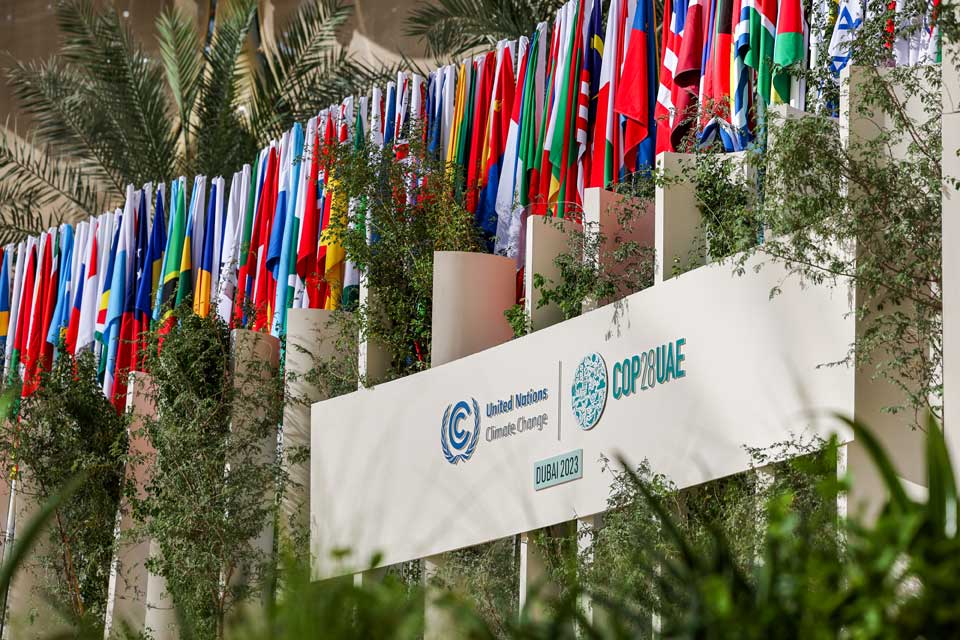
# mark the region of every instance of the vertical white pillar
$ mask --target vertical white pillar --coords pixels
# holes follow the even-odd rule
[[[556,284],[560,279],[560,271],[554,262],[557,256],[571,251],[571,234],[581,226],[571,220],[532,215],[527,218],[524,277],[525,310],[535,331],[557,323],[563,320],[563,314],[555,304],[539,305],[542,296],[533,284],[534,276],[539,274]]]
[[[118,542],[111,569],[105,624],[105,637],[109,637],[114,627],[128,629],[137,634],[144,628],[146,610],[146,598],[148,577],[147,564],[150,552],[150,540],[126,541],[125,536],[136,524],[131,512],[131,506],[125,500],[120,505],[115,536]],[[146,433],[146,421],[154,418],[155,410],[153,378],[142,372],[130,372],[125,410],[131,415],[131,423],[128,431],[130,459],[136,462],[127,465],[124,482],[132,485],[139,500],[145,496],[145,489],[157,454]]]
[[[149,572],[147,580],[146,601],[144,627],[150,637],[156,640],[177,640],[179,636],[177,621],[177,616],[172,597],[168,590],[166,581],[163,576]],[[149,543],[149,556],[154,557],[159,557],[161,553],[160,545],[151,539]]]
[[[672,278],[675,272],[683,272],[706,263],[706,249],[700,212],[697,204],[694,181],[688,176],[695,166],[696,159],[694,155],[665,152],[657,156],[657,171],[667,178],[666,182],[657,185],[655,195],[655,244],[656,254],[655,285]]]
[[[636,242],[639,246],[653,248],[655,244],[655,224],[656,218],[654,201],[646,202],[610,191],[598,188],[585,189],[583,205],[583,232],[590,245],[597,244],[597,238],[602,237],[597,258],[605,272],[617,276],[623,276],[626,265],[615,261],[612,257],[618,246],[625,242]],[[588,301],[584,306],[584,311],[615,301],[610,299]]]
[[[256,399],[262,385],[271,383],[279,373],[279,342],[277,338],[263,333],[236,328],[231,334],[231,368],[237,403],[231,413],[231,429],[235,432],[242,432],[257,428],[260,421],[264,419],[269,408],[257,406]],[[255,459],[258,464],[270,464],[277,454],[277,431],[272,431],[260,441],[260,450]],[[274,532],[273,521],[266,522],[253,547],[266,558],[270,558],[273,552]],[[238,582],[251,581],[256,567],[249,565],[239,567],[236,576]],[[266,503],[274,499],[273,487],[265,489],[263,499]],[[269,594],[263,594],[264,599]]]
[[[309,458],[297,463],[290,459],[297,454],[310,449],[310,417],[312,404],[330,397],[330,390],[310,379],[309,374],[316,366],[355,355],[339,352],[337,341],[339,335],[332,318],[334,312],[320,309],[291,309],[288,313],[284,372],[286,400],[283,413],[282,435],[284,466],[289,481],[283,495],[278,526],[281,542],[292,543],[297,535],[308,536],[310,515],[310,467]]]
[[[514,336],[503,313],[515,303],[516,264],[514,259],[487,254],[460,252],[434,252],[431,363],[433,368],[508,341]],[[433,587],[433,578],[446,562],[444,553],[424,559],[425,613],[424,640],[443,640],[454,636],[454,626],[449,610],[436,604],[438,593]]]
[[[955,477],[960,478],[960,204],[958,192],[950,187],[949,179],[960,179],[960,158],[957,154],[960,149],[960,73],[954,61],[960,50],[957,45],[944,44],[941,67],[942,79],[942,206],[942,293],[944,413],[944,430],[946,442],[951,454]]]
[[[503,313],[515,304],[515,262],[509,258],[488,254],[461,252],[434,252],[431,366],[437,366],[509,341],[514,335]]]
[[[48,523],[40,533],[38,538],[11,580],[7,597],[8,618],[3,633],[12,638],[40,637],[64,630],[64,622],[48,601],[45,594],[51,587],[56,579],[44,565],[42,556],[57,552],[50,540],[53,524]],[[41,508],[41,499],[32,483],[29,468],[20,465],[13,491],[13,527],[15,534],[14,545]]]
[[[856,420],[869,427],[884,446],[901,479],[915,488],[925,486],[924,435],[921,431],[912,429],[906,413],[896,414],[886,412],[882,409],[906,401],[904,393],[890,381],[875,377],[877,369],[875,365],[858,361],[855,374],[854,415]],[[892,124],[883,112],[865,102],[865,87],[875,81],[874,69],[849,65],[841,75],[839,128],[841,144],[856,153],[858,144],[870,141]],[[847,446],[847,466],[852,482],[846,506],[850,515],[860,515],[868,521],[875,517],[886,496],[884,483],[862,444],[855,440]],[[918,115],[919,100],[901,93],[908,114]],[[858,308],[868,301],[865,291],[858,288],[855,292],[855,302]],[[868,319],[857,319],[857,335],[865,330]],[[906,147],[901,145],[891,149],[895,158],[905,153]],[[851,196],[855,196],[853,188],[848,186]]]

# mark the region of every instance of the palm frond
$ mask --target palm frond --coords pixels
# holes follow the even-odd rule
[[[244,0],[231,7],[232,11],[221,13],[212,39],[204,54],[205,67],[198,101],[196,122],[197,150],[196,172],[208,175],[228,175],[256,154],[256,141],[249,133],[240,106],[244,78],[250,72],[242,52],[255,17],[256,2]]]
[[[562,0],[437,0],[436,4],[429,4],[414,9],[407,20],[406,34],[424,39],[428,54],[440,58],[449,58],[482,46],[491,46],[501,39],[513,39],[532,32],[540,21],[549,20],[554,11],[563,4]]]
[[[68,0],[57,4],[58,24],[64,39],[60,53],[68,69],[78,74],[98,99],[102,113],[102,128],[98,133],[111,147],[125,182],[140,183],[172,176],[176,154],[176,134],[163,82],[165,72],[157,62],[148,58],[135,40],[128,26],[113,8],[98,9],[91,0]]]
[[[275,137],[295,122],[315,115],[322,107],[341,100],[345,95],[367,89],[372,82],[385,79],[389,74],[375,67],[357,63],[336,41],[336,34],[351,14],[351,7],[338,0],[317,0],[301,4],[297,12],[281,30],[275,45],[266,51],[266,66],[260,70],[255,79],[253,100],[252,129],[261,141]]]
[[[43,145],[58,153],[71,157],[91,174],[121,194],[124,186],[124,168],[118,160],[108,136],[103,134],[106,127],[103,105],[99,103],[89,84],[81,77],[65,68],[59,60],[37,62],[15,62],[6,71],[15,97],[23,112],[32,118],[36,139]]]
[[[179,114],[179,127],[184,151],[189,154],[193,110],[200,87],[203,60],[200,38],[193,21],[176,8],[167,8],[159,16],[156,23],[161,58],[173,99]]]
[[[17,191],[9,193],[20,194],[16,200],[41,207],[71,207],[82,215],[97,215],[103,211],[109,195],[102,192],[97,183],[86,171],[70,164],[49,148],[38,144],[35,138],[23,139],[7,126],[0,129],[0,184],[18,185]]]

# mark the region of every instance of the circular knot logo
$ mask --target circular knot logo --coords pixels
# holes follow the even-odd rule
[[[597,353],[592,353],[583,358],[575,370],[571,391],[573,412],[581,428],[588,431],[595,426],[603,413],[606,404],[608,382],[606,364],[601,355]]]
[[[480,430],[480,410],[476,399],[472,399],[472,406],[466,401],[461,401],[453,405],[448,405],[443,417],[441,429],[441,447],[444,455],[450,464],[456,464],[461,461],[469,460],[473,454],[479,441]],[[473,430],[469,429],[469,419],[473,414]],[[460,424],[467,420],[467,429]]]

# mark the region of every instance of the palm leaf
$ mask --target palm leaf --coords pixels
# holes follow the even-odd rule
[[[69,156],[101,181],[112,186],[117,193],[122,193],[124,182],[123,168],[119,163],[107,136],[102,135],[105,125],[103,108],[88,84],[76,74],[71,72],[55,59],[43,62],[15,63],[8,69],[8,77],[14,93],[23,112],[31,117],[34,123],[34,134],[41,143],[56,152]]]
[[[351,7],[338,0],[316,0],[301,5],[295,14],[282,29],[275,45],[264,51],[266,62],[255,76],[251,127],[261,142],[277,136],[296,121],[311,117],[328,104],[337,103],[345,96],[360,90],[366,90],[373,82],[386,80],[390,72],[358,63],[336,43],[336,33],[350,16]]]
[[[159,16],[156,23],[161,58],[174,102],[179,113],[179,127],[184,151],[189,154],[191,146],[190,139],[193,109],[199,91],[203,61],[200,38],[191,19],[187,17],[177,8],[167,8]]]
[[[248,131],[239,109],[244,79],[249,70],[244,59],[243,50],[255,16],[256,3],[244,0],[232,7],[232,11],[222,12],[212,39],[204,54],[205,67],[197,106],[197,156],[196,173],[210,175],[228,175],[255,155],[257,148],[256,142]]]
[[[46,228],[63,220],[69,211],[88,216],[102,213],[107,202],[97,183],[88,173],[64,160],[48,147],[37,146],[35,138],[22,139],[7,126],[0,133],[0,203],[0,232],[5,240],[26,232],[32,233]],[[45,218],[38,214],[42,209],[52,213]]]
[[[141,47],[136,43],[126,22],[111,7],[99,11],[91,0],[70,0],[57,4],[58,25],[64,38],[60,53],[68,69],[78,75],[97,99],[101,114],[97,133],[105,145],[109,145],[124,183],[140,184],[149,180],[159,180],[172,175],[176,156],[176,133],[163,83],[164,73],[160,65],[146,57]]]
[[[540,21],[549,19],[555,10],[563,4],[562,0],[439,0],[435,3],[415,8],[407,20],[407,35],[422,38],[425,42],[428,54],[440,58],[451,57],[481,46],[491,46],[501,39],[512,39],[524,34],[530,34]]]

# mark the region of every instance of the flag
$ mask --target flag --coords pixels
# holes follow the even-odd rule
[[[215,227],[217,220],[216,212],[217,190],[217,184],[215,179],[211,184],[203,237],[203,247],[200,253],[200,264],[197,271],[198,275],[193,294],[193,312],[200,317],[207,317],[210,311],[214,256],[214,250],[216,231]]]
[[[233,174],[226,212],[220,275],[217,291],[217,312],[220,319],[229,322],[233,315],[233,306],[237,285],[237,272],[239,261],[240,245],[243,228],[243,218],[251,174],[251,167],[247,163],[240,171]]]
[[[10,383],[12,375],[17,375],[17,364],[12,362],[13,358],[15,342],[17,338],[17,332],[22,288],[29,243],[21,241],[16,245],[16,261],[13,278],[9,322],[9,329],[4,354],[3,381]]]
[[[515,83],[512,56],[505,42],[501,42],[498,46],[492,98],[489,108],[483,144],[483,156],[481,166],[481,189],[476,216],[480,228],[486,235],[493,237],[497,234],[498,224],[497,198],[502,175],[512,122]],[[518,132],[514,129],[513,155],[512,162],[515,163],[516,136]],[[513,170],[511,166],[509,182],[512,197]]]
[[[863,23],[863,9],[861,0],[840,0],[838,8],[838,14],[828,49],[829,63],[829,69],[835,77],[839,77],[840,72],[849,63],[852,47],[857,31]]]
[[[254,222],[254,227],[250,242],[247,265],[248,278],[252,278],[251,299],[253,315],[253,329],[258,331],[267,326],[268,300],[270,287],[269,274],[266,263],[272,220],[276,210],[277,194],[277,184],[280,161],[280,151],[273,145],[269,152],[265,175],[263,179],[261,192],[258,198],[258,208]],[[244,311],[238,308],[235,313]]]
[[[734,24],[731,71],[731,125],[740,149],[746,148],[752,138],[750,127],[750,110],[753,93],[750,73],[745,60],[749,47],[749,30],[750,20],[753,13],[752,5],[756,0],[734,0],[732,11],[732,20]]]
[[[344,284],[341,303],[343,308],[353,311],[359,303],[360,272],[354,260],[347,260],[345,265]],[[353,140],[354,151],[359,153],[363,151],[367,134],[368,123],[367,118],[367,96],[359,98],[359,107],[356,111]],[[350,225],[353,229],[354,221],[360,218],[365,220],[363,213],[367,202],[352,197],[349,204]],[[435,152],[439,152],[439,126],[437,126],[437,143]]]
[[[259,192],[265,179],[270,155],[273,145],[261,151],[257,165],[257,170],[249,187],[246,199],[241,232],[241,238],[238,257],[237,287],[233,307],[233,315],[230,326],[242,325],[246,314],[246,306],[253,290],[254,275],[249,273],[252,262],[250,258],[250,247],[255,229],[256,217],[259,206]]]
[[[286,323],[289,293],[291,294],[289,278],[290,272],[290,254],[298,231],[299,221],[296,215],[296,211],[302,159],[304,154],[305,140],[303,127],[297,122],[291,131],[291,152],[288,158],[288,165],[285,177],[287,183],[282,200],[278,197],[278,210],[283,207],[283,220],[280,224],[280,232],[276,227],[279,217],[275,220],[273,237],[280,236],[279,253],[271,243],[271,257],[276,255],[276,260],[272,268],[276,282],[276,293],[274,303],[274,311],[271,329],[271,335],[278,336],[286,333]]]
[[[91,227],[84,271],[84,279],[82,287],[78,292],[80,307],[76,324],[76,335],[73,340],[68,341],[73,345],[74,356],[94,342],[96,318],[99,304],[99,292],[100,288],[103,247],[104,229],[111,214],[106,213],[91,222]]]
[[[33,305],[36,294],[38,247],[38,242],[36,238],[30,237],[27,241],[25,252],[25,260],[19,305],[15,342],[9,362],[11,383],[22,376],[19,366],[22,358],[27,354],[28,346],[29,330],[34,311]],[[42,239],[45,234],[40,234]]]
[[[509,119],[503,157],[494,206],[497,219],[496,235],[494,247],[495,253],[510,256],[510,231],[513,219],[513,210],[518,204],[515,194],[521,165],[519,149],[520,143],[520,124],[524,102],[528,99],[527,94],[533,90],[532,84],[527,82],[529,60],[531,55],[531,46],[527,37],[520,37],[518,45],[518,72],[512,107],[509,111]],[[536,32],[532,37],[536,42]]]
[[[638,0],[633,17],[628,45],[622,64],[622,74],[616,87],[613,110],[625,119],[623,150],[627,171],[634,169],[649,169],[653,167],[657,124],[654,117],[657,101],[657,57],[653,7],[652,0]],[[611,58],[611,64],[616,64],[615,53]],[[610,152],[612,162],[614,147]]]
[[[56,234],[52,228],[49,232],[41,234],[37,275],[34,290],[26,348],[21,354],[24,364],[24,374],[22,396],[27,397],[33,394],[39,387],[42,372],[49,369],[52,352],[45,349],[47,331],[52,313],[57,287],[56,279],[57,271],[54,258]]]
[[[131,324],[135,293],[136,258],[135,253],[136,231],[136,194],[132,185],[128,185],[124,210],[118,234],[112,271],[112,279],[104,328],[104,338],[106,361],[104,369],[103,390],[105,396],[117,406],[117,399],[114,395],[114,388],[117,383],[117,377],[125,378],[126,371],[118,367],[118,359],[123,321],[128,320]],[[124,379],[120,384],[124,401],[126,384]],[[120,403],[119,410],[123,410],[124,404]],[[128,353],[130,344],[123,350]]]
[[[803,16],[803,8],[801,0],[780,0],[773,54],[773,62],[778,67],[772,78],[773,102],[789,104],[792,98],[798,97],[791,95],[791,74],[787,68],[804,61],[806,54],[805,32]]]
[[[478,63],[478,80],[474,94],[473,105],[470,121],[470,134],[469,151],[465,160],[466,174],[465,207],[471,213],[477,214],[480,184],[481,158],[484,148],[488,112],[490,107],[489,96],[493,94],[494,77],[497,65],[497,55],[496,51],[489,51]],[[483,229],[480,218],[476,216],[477,225]]]
[[[178,291],[187,224],[187,217],[185,199],[185,178],[181,177],[171,188],[171,219],[166,247],[164,253],[162,275],[158,288],[154,319],[159,321],[158,331],[162,336],[172,328],[173,320],[173,313],[178,301]]]
[[[752,0],[749,9],[750,13],[749,26],[749,48],[744,59],[747,66],[753,69],[756,74],[756,91],[763,105],[768,105],[770,100],[772,65],[774,52],[776,18],[777,14],[777,0]]]
[[[194,289],[195,274],[200,267],[195,265],[194,258],[200,260],[200,255],[194,245],[201,239],[202,233],[200,225],[203,219],[203,200],[205,192],[205,176],[196,176],[191,194],[189,213],[185,226],[185,230],[178,268],[176,295],[174,302],[174,309],[185,303],[191,303]]]
[[[11,276],[10,267],[13,256],[13,245],[7,245],[4,249],[2,266],[0,266],[0,356],[6,352],[6,344],[9,333],[10,323],[10,318]]]
[[[623,62],[623,32],[625,20],[625,0],[610,0],[605,35],[602,44],[603,55],[600,70],[599,85],[596,101],[590,152],[588,186],[605,188],[619,180],[622,164],[622,143],[618,119],[614,111],[614,104],[620,81],[620,72]]]
[[[62,224],[59,228],[59,271],[56,296],[49,326],[45,339],[55,351],[59,346],[61,339],[65,336],[65,332],[69,319],[70,297],[74,244],[74,230],[71,224]]]
[[[322,305],[320,281],[322,277],[318,264],[318,245],[322,212],[318,204],[319,194],[321,142],[320,137],[320,130],[325,124],[326,114],[322,113],[317,123],[317,130],[313,133],[312,152],[304,202],[303,224],[300,241],[297,252],[296,270],[299,277],[304,283],[305,308],[320,308]],[[373,127],[376,136],[377,127]],[[377,89],[373,93],[377,97]]]
[[[120,225],[122,224],[122,213],[118,208],[106,225],[104,241],[105,255],[101,263],[104,268],[103,275],[100,280],[100,290],[98,298],[98,305],[96,315],[95,338],[101,346],[103,342],[103,332],[105,327],[107,310],[111,291],[117,244],[119,240]],[[100,374],[102,374],[102,366],[106,360],[101,360]]]
[[[164,200],[164,184],[157,187],[152,227],[143,261],[143,266],[138,282],[135,303],[135,324],[139,345],[138,350],[142,350],[145,346],[142,341],[150,328],[152,308],[152,303],[159,285],[163,267],[163,254],[167,238],[166,218]],[[139,356],[136,363],[142,371],[143,365]]]
[[[673,124],[676,111],[676,99],[679,89],[674,80],[682,39],[683,30],[686,17],[687,4],[686,0],[664,0],[664,24],[660,55],[659,78],[659,86],[654,117],[658,124],[656,149],[656,153],[674,150],[672,139]]]

